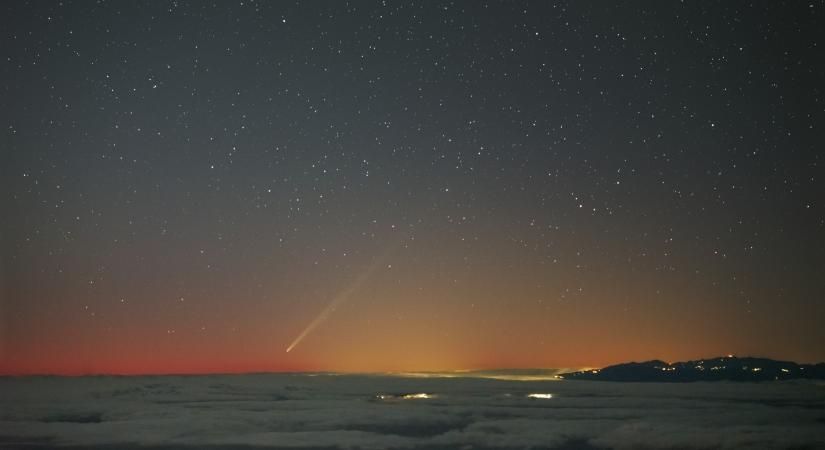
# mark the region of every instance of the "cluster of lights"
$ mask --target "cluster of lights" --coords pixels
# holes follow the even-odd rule
[[[527,398],[540,399],[550,399],[554,396],[550,393],[531,393],[526,395]]]
[[[395,395],[391,394],[379,394],[375,397],[380,400],[388,400],[401,399],[405,400],[416,399],[429,399],[436,398],[436,395],[432,394],[424,393],[410,393],[408,394]]]
[[[399,400],[430,399],[437,398],[436,394],[422,393],[409,393],[407,394],[379,394],[375,396],[379,400]],[[553,394],[549,393],[528,393],[525,398],[538,399],[553,399]],[[505,395],[509,397],[510,393]]]
[[[435,395],[424,393],[415,393],[411,394],[406,394],[401,397],[403,399],[426,399],[435,398]]]

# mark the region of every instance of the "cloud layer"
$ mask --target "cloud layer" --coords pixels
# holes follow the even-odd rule
[[[118,448],[155,447],[167,449],[264,447],[273,448],[379,449],[506,448],[569,449],[704,448],[749,449],[825,448],[825,385],[816,382],[655,384],[613,383],[578,381],[514,381],[473,378],[410,378],[385,376],[262,374],[258,375],[69,378],[51,377],[0,378],[0,448]],[[530,393],[550,393],[551,398],[528,398]],[[426,392],[427,396],[406,395]]]

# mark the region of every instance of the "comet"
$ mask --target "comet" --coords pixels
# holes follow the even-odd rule
[[[391,244],[384,252],[374,259],[372,263],[351,283],[342,291],[333,298],[330,302],[309,324],[292,342],[286,349],[287,353],[291,352],[302,340],[321,324],[342,304],[370,278],[373,274],[383,263],[396,248],[397,244]]]

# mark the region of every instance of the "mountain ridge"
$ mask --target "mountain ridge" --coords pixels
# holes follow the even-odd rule
[[[705,381],[772,381],[802,379],[825,379],[825,363],[811,364],[800,364],[790,361],[783,361],[757,357],[740,357],[729,355],[719,357],[670,363],[659,360],[623,363],[609,366],[599,369],[572,372],[559,375],[559,378],[574,380],[614,381],[637,382],[682,382]]]

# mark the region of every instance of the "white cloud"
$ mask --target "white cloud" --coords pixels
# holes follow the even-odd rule
[[[294,448],[430,449],[471,447],[498,448],[568,448],[571,443],[593,448],[633,449],[638,448],[715,448],[738,449],[805,447],[825,448],[825,387],[818,383],[798,382],[750,384],[717,383],[649,384],[560,381],[517,381],[453,378],[412,378],[365,376],[278,375],[167,377],[0,378],[0,448],[46,448],[50,446],[111,446],[119,448],[162,446],[185,448],[244,446]],[[402,395],[419,392],[438,394],[433,398],[404,400]],[[550,399],[527,398],[528,392],[553,393]],[[394,394],[386,400],[377,399],[376,394]]]

